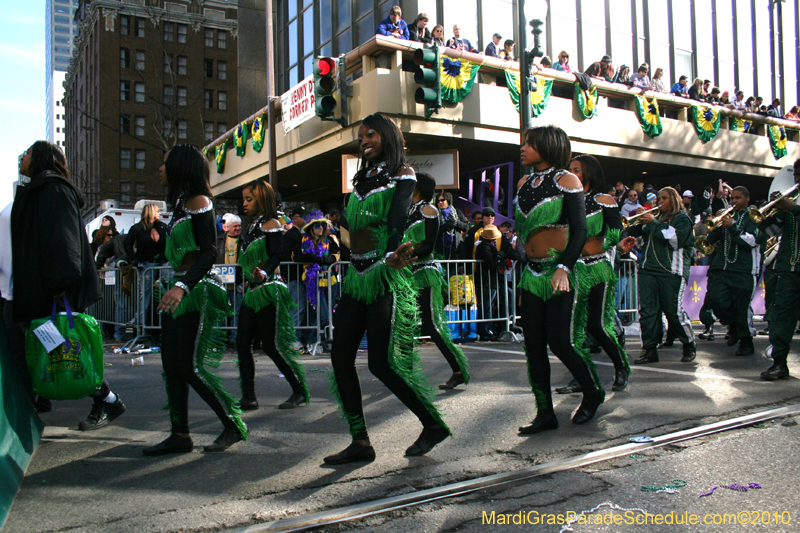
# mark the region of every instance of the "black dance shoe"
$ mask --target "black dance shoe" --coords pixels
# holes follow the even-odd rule
[[[615,373],[615,378],[614,382],[612,386],[612,391],[618,392],[623,390],[628,386],[629,371],[622,369],[624,370],[617,370]]]
[[[156,445],[142,449],[142,453],[147,456],[157,456],[174,453],[187,453],[193,451],[193,440],[189,437],[182,437],[172,433],[167,439]]]
[[[544,431],[557,429],[559,425],[557,418],[553,410],[551,409],[537,413],[537,415],[529,426],[519,427],[519,435],[530,435],[539,433]]]
[[[686,363],[694,361],[696,357],[696,344],[693,340],[693,342],[683,344],[683,355],[680,361]]]
[[[662,343],[658,345],[658,348],[672,347],[674,344],[675,337],[671,336],[672,335],[667,334],[666,339]]]
[[[279,405],[278,409],[293,409],[297,407],[302,407],[306,405],[305,395],[301,392],[299,393],[293,393],[286,401]]]
[[[242,411],[246,411],[257,410],[259,406],[257,399],[254,397],[242,397],[239,401],[239,406]]]
[[[373,447],[369,444],[369,440],[363,441],[354,441],[344,450],[336,454],[323,458],[324,464],[333,465],[339,465],[358,462],[371,462],[375,460],[376,455]]]
[[[234,444],[244,439],[243,438],[239,430],[235,428],[225,428],[221,434],[212,444],[204,446],[204,451],[211,453],[222,452],[226,450]]]
[[[783,379],[788,379],[790,376],[788,366],[785,364],[774,363],[767,371],[761,373],[761,380],[772,381]]]
[[[704,331],[697,335],[699,339],[709,341],[713,341],[715,338],[713,327],[713,324],[705,326]]]
[[[594,416],[598,408],[604,402],[604,391],[599,388],[591,393],[585,394],[580,406],[576,412],[572,419],[573,424],[583,424],[591,420]]]
[[[464,377],[462,372],[453,373],[453,374],[445,384],[439,385],[439,390],[449,390],[453,389],[459,385],[465,383]]]
[[[554,390],[558,394],[569,394],[582,392],[582,388],[575,379],[574,379],[569,382],[569,384],[563,387],[559,387]]]
[[[433,449],[438,444],[445,440],[450,435],[447,429],[438,425],[436,428],[424,428],[415,443],[406,450],[405,455],[408,456],[420,456],[424,455]]]
[[[655,363],[659,362],[658,352],[656,348],[649,348],[644,350],[642,354],[638,359],[634,360],[634,364],[644,364]]]
[[[745,356],[754,355],[755,351],[752,339],[748,337],[740,340],[739,347],[734,355],[738,356]]]
[[[734,346],[739,342],[737,330],[733,325],[729,326],[728,335],[726,335],[726,342],[727,346]]]

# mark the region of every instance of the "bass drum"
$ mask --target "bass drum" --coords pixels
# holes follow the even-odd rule
[[[783,192],[790,188],[794,185],[793,166],[789,165],[783,168],[778,172],[773,180],[769,190],[770,195],[773,191]]]

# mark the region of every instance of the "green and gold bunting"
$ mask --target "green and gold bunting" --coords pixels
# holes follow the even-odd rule
[[[534,78],[536,82],[535,87],[531,87],[530,93],[532,116],[535,118],[541,115],[546,108],[552,93],[553,80],[538,77]],[[519,73],[505,68],[505,75],[510,98],[518,112],[519,110],[520,86]]]
[[[708,106],[692,106],[689,111],[693,123],[701,141],[707,142],[713,139],[720,129],[721,116],[718,110]]]
[[[596,87],[592,87],[587,91],[581,89],[579,83],[574,83],[576,98],[580,112],[584,119],[590,119],[597,114],[597,106],[598,96]]]
[[[236,155],[241,157],[245,155],[246,147],[246,142],[248,135],[248,126],[247,122],[241,122],[234,130],[233,136],[234,146],[236,151]]]
[[[443,56],[441,63],[441,92],[442,100],[446,102],[455,103],[461,102],[471,91],[478,72],[480,68],[480,64],[463,59],[459,60],[453,60]]]
[[[253,122],[253,126],[251,132],[252,147],[256,152],[260,152],[263,148],[265,131],[264,115],[263,113],[260,117],[256,117]]]
[[[749,133],[752,126],[752,121],[749,121],[742,118],[738,118],[730,117],[729,122],[729,130],[736,131],[744,133]]]
[[[224,170],[227,152],[228,142],[227,137],[221,144],[217,145],[216,149],[215,156],[217,167],[217,173],[222,174]]]
[[[207,147],[203,147],[202,149],[202,153],[205,158],[208,159],[208,149]]]
[[[663,129],[659,113],[658,102],[654,96],[649,102],[646,97],[642,95],[636,95],[635,99],[638,119],[644,132],[651,137],[657,137],[662,133]]]
[[[768,125],[768,134],[772,151],[775,158],[777,160],[788,154],[786,146],[787,138],[785,130],[783,127],[772,125]]]

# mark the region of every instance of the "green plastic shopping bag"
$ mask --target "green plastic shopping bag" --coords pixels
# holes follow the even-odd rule
[[[26,360],[34,392],[40,396],[53,400],[65,400],[85,398],[102,386],[104,366],[103,359],[103,345],[101,329],[94,317],[79,313],[73,313],[65,297],[64,300],[66,312],[57,313],[57,305],[54,299],[51,316],[32,321],[26,335]],[[48,353],[33,330],[51,320],[57,329],[65,341]]]

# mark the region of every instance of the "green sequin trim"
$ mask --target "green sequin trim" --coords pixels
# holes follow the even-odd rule
[[[165,249],[165,256],[173,269],[178,269],[183,262],[184,257],[188,253],[199,249],[195,242],[191,218],[187,218],[174,226],[166,242]]]
[[[537,207],[526,217],[517,205],[515,212],[515,227],[520,231],[519,235],[523,241],[527,241],[527,237],[533,230],[545,225],[556,223],[561,216],[563,203],[563,197],[557,197],[543,203]]]

